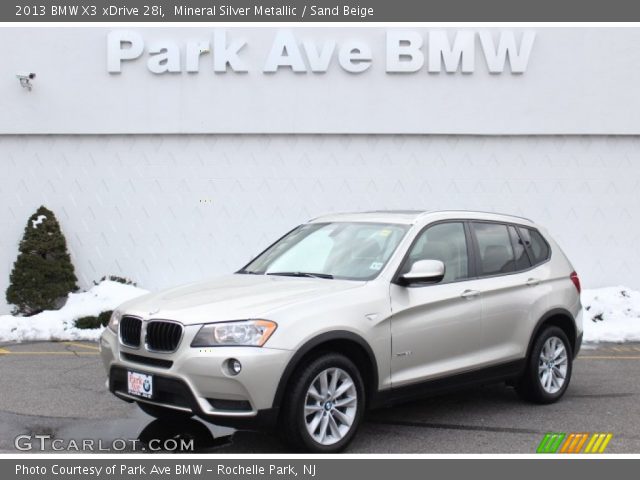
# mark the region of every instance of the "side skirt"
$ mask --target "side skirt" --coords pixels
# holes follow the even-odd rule
[[[518,360],[436,379],[381,391],[370,401],[370,408],[379,408],[394,404],[465,389],[476,386],[512,380],[522,376],[526,367],[526,359]]]

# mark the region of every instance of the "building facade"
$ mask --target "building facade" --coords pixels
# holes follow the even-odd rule
[[[53,210],[61,222],[83,288],[107,274],[126,276],[151,290],[233,271],[286,231],[312,217],[329,212],[403,208],[487,210],[526,216],[546,226],[575,264],[586,288],[621,284],[638,289],[640,218],[640,29],[628,28],[355,28],[170,28],[0,28],[0,164],[4,176],[0,188],[0,289],[4,292],[27,218],[42,204]]]

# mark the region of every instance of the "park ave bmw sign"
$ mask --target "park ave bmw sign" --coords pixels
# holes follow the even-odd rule
[[[352,74],[367,72],[373,62],[384,62],[386,73],[413,73],[423,71],[431,73],[475,73],[477,58],[483,58],[488,72],[495,74],[506,72],[521,74],[526,71],[536,34],[531,31],[516,32],[507,30],[495,32],[485,30],[475,31],[466,29],[457,31],[432,30],[425,33],[408,30],[391,30],[386,32],[384,58],[374,58],[373,49],[368,42],[355,39],[338,42],[332,38],[320,41],[301,38],[290,30],[277,30],[264,58],[259,65],[252,65],[244,54],[249,41],[223,30],[214,30],[209,38],[178,42],[170,39],[146,41],[139,32],[126,30],[111,31],[107,37],[107,68],[110,73],[118,74],[126,71],[128,64],[144,61],[148,70],[155,74],[209,71],[218,73],[259,71],[273,74],[285,69],[300,73],[324,73],[334,66]],[[478,49],[482,56],[476,55]]]

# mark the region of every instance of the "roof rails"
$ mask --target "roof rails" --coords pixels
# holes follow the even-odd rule
[[[426,211],[422,212],[419,216],[423,216],[427,214],[434,213],[444,212],[445,213],[453,213],[458,212],[473,213],[486,214],[497,215],[515,218],[527,221],[533,223],[535,222],[529,218],[522,216],[505,213],[497,212],[486,211],[476,210],[448,209],[449,210],[438,210]]]
[[[392,214],[415,215],[416,220],[421,218],[426,215],[437,213],[471,213],[495,215],[524,220],[531,223],[535,223],[534,221],[526,217],[505,213],[487,211],[475,210],[452,209],[436,210],[426,210],[418,209],[414,210],[408,209],[391,209],[387,210],[381,209],[376,210],[359,212],[344,212],[330,213],[317,216],[307,221],[312,221],[322,217],[330,215],[365,214]]]
[[[394,214],[417,215],[421,215],[425,213],[429,213],[431,212],[423,209],[390,209],[386,210],[382,209],[377,209],[379,210],[374,210],[362,212],[360,213],[381,213]]]

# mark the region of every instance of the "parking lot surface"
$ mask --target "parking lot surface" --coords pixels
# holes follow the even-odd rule
[[[361,429],[347,451],[351,453],[533,453],[546,432],[609,432],[614,434],[606,453],[640,453],[640,344],[628,344],[585,346],[575,363],[571,385],[563,400],[553,405],[541,406],[523,403],[511,388],[500,385],[488,386],[369,412]],[[165,424],[144,414],[135,406],[116,399],[105,389],[105,376],[95,344],[86,342],[38,342],[0,345],[0,376],[3,380],[0,395],[0,452],[16,452],[15,438],[22,435],[22,449],[31,442],[33,452],[39,452],[40,445],[51,451],[51,442],[35,440],[36,435],[59,440],[58,447],[71,448],[86,439],[93,442],[93,451],[131,451],[149,447],[149,439],[155,439],[155,450],[164,449],[166,439],[192,439],[195,451],[218,453],[287,452],[275,436],[252,432],[238,432],[206,424],[195,419],[180,426]]]

